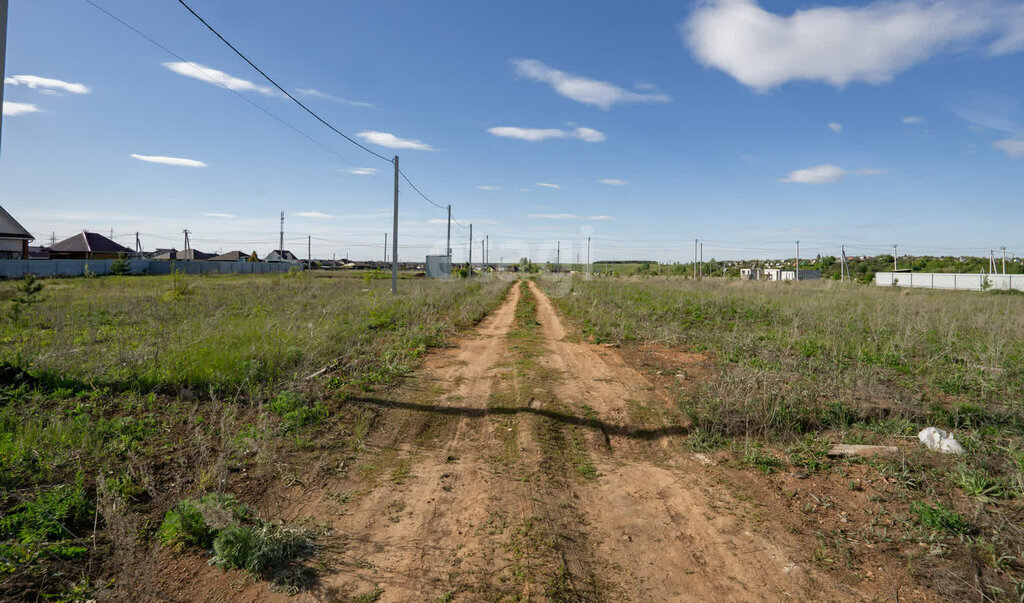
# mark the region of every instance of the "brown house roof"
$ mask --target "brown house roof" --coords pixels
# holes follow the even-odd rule
[[[130,254],[135,252],[131,249],[127,248],[98,233],[84,231],[57,243],[50,248],[51,252],[79,253],[123,253]]]
[[[0,237],[11,239],[21,239],[34,240],[33,236],[4,209],[0,206]]]

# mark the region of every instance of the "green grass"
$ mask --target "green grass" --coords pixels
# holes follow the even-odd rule
[[[448,283],[403,279],[398,295],[391,295],[386,280],[313,273],[309,274],[83,278],[44,280],[32,304],[20,304],[16,318],[5,313],[20,282],[0,282],[0,467],[3,566],[0,599],[61,597],[118,572],[110,547],[143,551],[151,539],[194,550],[212,546],[211,535],[229,521],[203,493],[222,489],[228,479],[273,479],[275,460],[291,451],[335,447],[360,450],[378,412],[347,401],[351,395],[391,383],[414,368],[429,348],[444,345],[451,336],[473,325],[499,303],[509,283],[473,280]],[[168,494],[178,499],[183,489],[195,497],[167,509]],[[152,525],[148,530],[108,530],[108,525]],[[322,377],[310,380],[307,376],[326,368]],[[73,560],[91,556],[90,566]]]

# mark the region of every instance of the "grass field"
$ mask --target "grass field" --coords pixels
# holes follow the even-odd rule
[[[51,597],[73,600],[93,592],[140,548],[158,540],[178,544],[211,540],[217,563],[232,567],[265,568],[248,557],[238,561],[238,551],[257,542],[281,553],[301,549],[290,529],[257,520],[225,494],[198,500],[205,493],[222,493],[228,474],[271,475],[277,450],[312,447],[316,428],[342,420],[344,437],[359,439],[369,428],[369,418],[345,407],[348,394],[391,381],[413,368],[429,348],[444,345],[450,336],[474,324],[497,305],[509,285],[500,281],[444,283],[405,279],[397,296],[390,295],[388,280],[312,273],[293,275],[126,277],[84,278],[43,281],[43,291],[26,296],[17,282],[0,283],[0,497],[0,599]],[[196,514],[236,516],[215,542],[213,528],[198,535],[189,522]],[[324,386],[306,386],[308,376],[325,368]],[[28,297],[37,302],[15,304]]]
[[[870,494],[863,510],[871,519],[860,533],[850,526],[822,533],[821,559],[830,563],[853,556],[866,544],[891,548],[895,559],[954,598],[1013,599],[1024,596],[1024,533],[1020,519],[1024,509],[1024,295],[917,291],[825,282],[792,284],[736,282],[722,279],[547,279],[542,282],[563,311],[594,341],[649,349],[667,346],[705,354],[714,368],[691,389],[678,389],[678,406],[691,420],[690,448],[699,451],[729,450],[734,464],[777,476],[792,470],[819,472],[840,484],[851,463],[868,464],[883,483],[900,487]],[[900,458],[833,462],[824,457],[830,443],[897,444],[901,450]],[[953,431],[966,450],[963,456],[945,456],[925,450],[915,434],[929,424]]]

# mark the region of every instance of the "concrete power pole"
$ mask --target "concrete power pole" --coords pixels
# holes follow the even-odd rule
[[[698,240],[695,238],[694,245],[693,271],[693,278],[696,279],[697,277],[697,262],[698,244]]]
[[[849,271],[846,262],[845,246],[841,246],[841,282],[845,282],[847,276],[849,276]]]
[[[0,109],[3,105],[5,70],[6,42],[7,36],[8,6],[8,0],[0,0]],[[2,110],[0,110],[0,139],[2,139]]]
[[[560,242],[558,240],[556,250],[556,256],[555,271],[556,273],[560,272]]]
[[[486,257],[485,244],[485,240],[482,239],[480,242],[481,246],[481,273],[483,273],[486,267]]]
[[[1001,246],[1000,248],[1002,252],[1002,274],[1006,275],[1006,246]]]
[[[897,252],[898,247],[897,244],[893,244],[893,248],[894,252],[893,251],[894,263],[894,272],[898,271],[898,250]]]
[[[452,250],[451,249],[451,206],[450,203],[447,207],[448,216],[447,225],[447,233],[446,254],[448,258],[449,266],[449,270],[450,270]]]
[[[485,244],[485,253],[484,257],[485,263],[489,265],[489,235],[486,235],[485,238],[486,243]]]
[[[587,277],[589,278],[592,272],[591,257],[591,239],[592,238],[588,237],[587,250]]]
[[[399,197],[399,156],[396,155],[393,160],[394,166],[394,208],[393,212],[392,255],[392,294],[397,294],[398,252],[398,219]]]
[[[280,214],[280,227],[279,250],[279,254],[283,255],[283,236],[284,214],[283,210]]]
[[[796,257],[795,280],[798,282],[800,279],[800,261],[799,244],[799,240],[795,241],[796,245]]]
[[[307,235],[307,269],[311,269],[311,235]]]
[[[471,223],[469,226],[469,241],[468,264],[468,273],[471,277],[473,272],[472,265],[472,259],[473,237],[473,226]]]
[[[989,272],[990,274],[994,274],[996,272],[994,256],[994,250],[990,250],[990,261]]]

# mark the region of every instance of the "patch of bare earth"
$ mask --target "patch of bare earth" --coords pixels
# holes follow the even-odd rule
[[[890,581],[865,581],[817,567],[811,560],[818,541],[800,530],[798,512],[766,499],[739,473],[684,449],[686,428],[665,383],[700,378],[706,358],[673,358],[690,369],[649,379],[612,348],[569,340],[551,301],[531,282],[525,291],[516,285],[501,307],[456,346],[436,353],[404,385],[352,401],[379,412],[363,450],[322,453],[266,494],[260,507],[289,522],[316,527],[321,533],[316,583],[291,600],[346,600],[359,594],[385,601],[478,600],[885,600],[893,591]],[[193,563],[194,578],[176,588],[162,587],[181,600],[265,600],[283,596],[237,572],[227,574]],[[534,323],[516,313],[518,303],[535,302]]]

